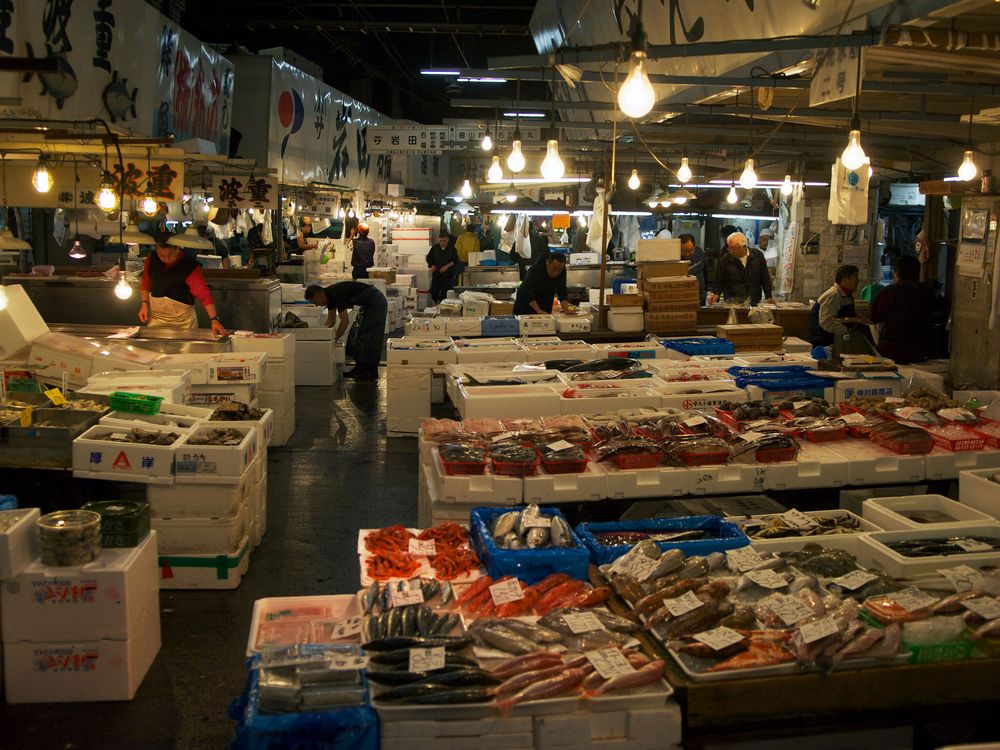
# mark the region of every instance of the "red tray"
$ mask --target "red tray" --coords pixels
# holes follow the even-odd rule
[[[740,424],[734,415],[736,412],[723,410],[717,407],[715,410],[719,419],[733,428],[739,430],[740,428]]]
[[[841,428],[813,431],[806,430],[801,433],[808,441],[815,443],[822,443],[839,441],[845,439],[847,432],[847,426]]]
[[[933,439],[934,444],[949,451],[956,452],[976,451],[981,450],[985,447],[985,436],[975,432],[962,426],[963,430],[968,433],[968,438],[950,439],[931,430],[927,430]]]
[[[448,475],[481,475],[485,474],[488,464],[484,462],[458,461],[448,461],[442,458],[441,460],[444,472]]]
[[[537,471],[540,463],[538,459],[531,463],[503,461],[492,459],[494,473],[499,476],[509,476],[520,477],[534,475]]]
[[[549,461],[543,460],[542,464],[545,470],[549,474],[559,474],[580,473],[585,471],[589,461],[586,457],[582,459],[573,461]]]
[[[616,465],[618,469],[634,469],[655,468],[661,464],[663,456],[662,452],[644,452],[642,453],[623,453],[612,456],[610,460]]]
[[[758,463],[770,463],[792,461],[796,459],[799,450],[797,446],[792,446],[788,447],[764,448],[757,450],[755,458]]]
[[[873,441],[875,444],[901,455],[921,455],[929,453],[933,450],[934,444],[933,438],[930,440],[898,441],[894,440],[878,441]]]
[[[984,439],[984,445],[993,448],[1000,448],[1000,436],[995,435],[985,432],[980,429],[984,424],[994,424],[994,420],[981,419],[980,422],[964,427]]]
[[[678,455],[677,457],[688,466],[692,467],[710,465],[718,465],[727,463],[730,457],[728,452],[717,451],[710,453],[705,452],[701,453],[692,452]]]

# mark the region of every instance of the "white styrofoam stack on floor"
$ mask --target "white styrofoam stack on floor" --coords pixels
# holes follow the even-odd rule
[[[15,703],[131,700],[160,648],[159,588],[157,584],[157,533],[153,532],[135,548],[104,549],[95,561],[84,566],[49,567],[36,560],[16,577],[4,583],[0,600],[4,646],[6,700]]]
[[[295,384],[310,386],[332,386],[336,380],[335,349],[335,343],[332,339],[317,341],[298,341],[295,352]]]
[[[387,402],[386,409],[387,418],[386,429],[390,436],[403,434],[416,435],[422,420],[430,417],[431,393],[431,373],[429,369],[415,367],[389,366],[387,370],[386,385]]]

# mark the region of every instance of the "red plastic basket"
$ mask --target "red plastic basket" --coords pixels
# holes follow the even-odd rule
[[[934,444],[949,451],[956,452],[976,451],[984,449],[985,443],[985,437],[962,426],[961,429],[968,434],[967,438],[952,439],[938,433],[932,429],[927,430],[933,439]]]
[[[822,443],[839,441],[845,439],[847,431],[846,425],[845,427],[821,430],[808,430],[801,432],[807,440],[814,443]]]
[[[992,420],[981,419],[980,421],[965,428],[983,438],[985,446],[992,448],[1000,448],[1000,435],[996,435],[983,431],[982,427],[986,425],[993,425],[997,423]]]
[[[446,475],[484,475],[488,464],[484,462],[460,461],[448,461],[442,458],[442,466]]]
[[[663,456],[662,452],[645,452],[641,453],[622,453],[612,456],[611,459],[618,469],[636,469],[655,468],[661,463]]]
[[[538,459],[530,463],[523,462],[501,461],[494,458],[492,461],[494,473],[500,476],[511,476],[520,477],[534,475],[537,471],[540,463]]]
[[[792,461],[796,459],[799,450],[797,446],[790,446],[786,447],[761,448],[756,451],[756,461],[759,463],[770,463]]]
[[[729,460],[730,456],[729,452],[719,451],[713,452],[691,452],[678,454],[677,458],[690,467],[725,464]]]
[[[589,462],[587,458],[571,461],[549,461],[543,460],[542,464],[545,470],[549,474],[559,474],[580,473],[585,471]]]
[[[716,407],[715,411],[720,420],[731,427],[738,430],[740,427],[739,421],[735,418],[735,412],[723,410],[717,407]]]
[[[929,453],[933,450],[934,444],[933,438],[928,440],[898,441],[899,440],[872,441],[878,445],[900,455],[921,455]]]

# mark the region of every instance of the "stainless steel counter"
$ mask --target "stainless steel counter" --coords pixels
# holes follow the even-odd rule
[[[7,276],[2,280],[6,284],[21,284],[47,324],[71,324],[123,326],[138,326],[139,292],[139,281],[132,282],[133,294],[128,300],[118,300],[113,291],[116,282],[102,278]],[[271,278],[249,279],[208,278],[207,283],[212,292],[219,317],[227,328],[260,332],[272,332],[281,311],[280,282]],[[199,327],[209,329],[209,320],[200,304],[196,304]]]
[[[150,328],[143,326],[137,328],[126,326],[73,324],[52,324],[50,330],[93,340],[116,342],[126,341],[130,344],[155,351],[168,354],[185,353],[223,353],[232,351],[230,336],[215,337],[209,329],[184,329],[168,327],[160,327]]]

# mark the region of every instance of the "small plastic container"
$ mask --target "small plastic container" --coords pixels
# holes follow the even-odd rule
[[[508,476],[519,477],[535,475],[541,462],[537,458],[532,462],[527,462],[503,460],[493,458],[492,462],[494,473],[499,476]]]
[[[640,453],[619,453],[609,458],[617,468],[622,470],[655,468],[662,462],[663,454],[660,452],[644,452]]]
[[[129,393],[116,391],[109,395],[109,403],[112,409],[116,411],[153,415],[158,413],[163,397]]]
[[[587,458],[576,460],[543,460],[542,464],[547,474],[560,474],[581,473],[585,471],[589,462]]]
[[[721,465],[727,463],[730,457],[729,452],[719,451],[710,451],[706,452],[692,451],[678,453],[676,457],[685,464],[690,467],[694,467],[710,465]]]
[[[38,519],[40,549],[42,562],[46,565],[55,566],[74,566],[87,564],[97,558],[101,550],[101,514],[88,510],[68,510],[46,514]]]
[[[977,451],[983,449],[985,445],[985,438],[979,434],[962,426],[953,424],[946,426],[930,425],[924,428],[932,437],[935,445],[953,452]]]
[[[98,513],[101,517],[102,548],[122,548],[138,546],[150,531],[150,508],[148,503],[140,501],[95,501],[84,504],[83,509]]]
[[[756,451],[755,457],[756,463],[775,463],[795,460],[799,450],[798,446],[762,448]]]
[[[739,430],[741,425],[735,417],[735,413],[733,411],[729,411],[716,408],[716,414],[721,421],[733,428]]]

